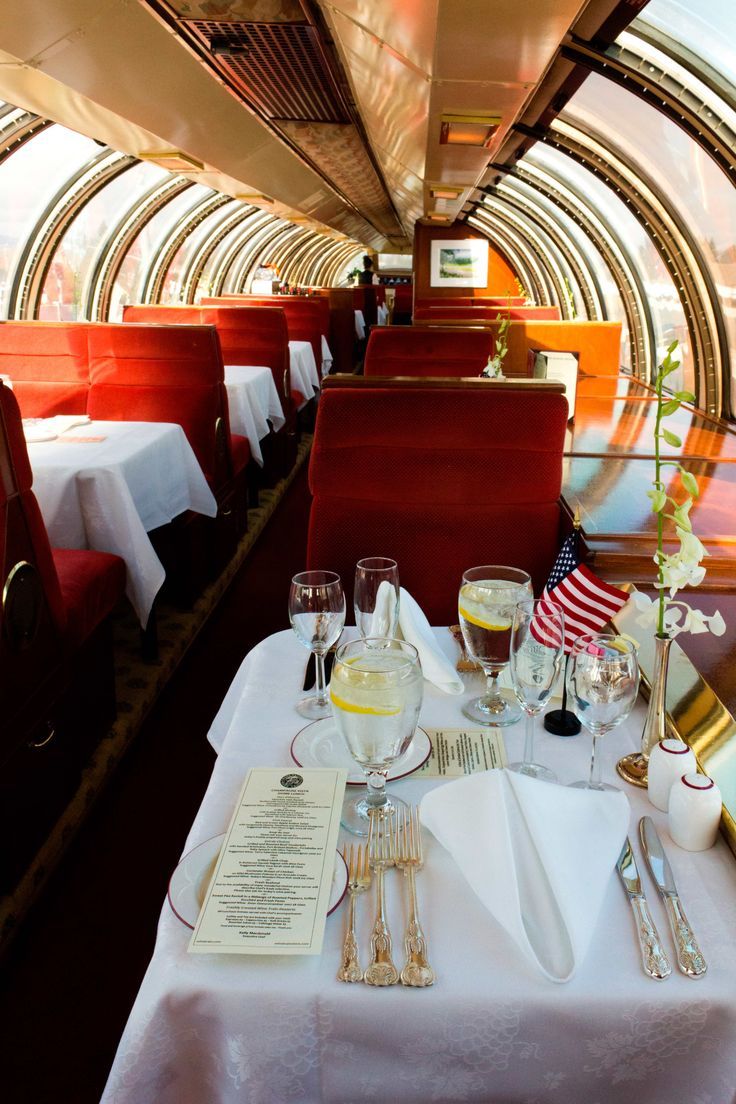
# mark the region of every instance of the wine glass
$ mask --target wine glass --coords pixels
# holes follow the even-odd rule
[[[367,638],[344,643],[337,651],[330,686],[330,696],[335,724],[351,755],[366,773],[367,793],[362,799],[346,801],[341,822],[350,831],[358,835],[368,836],[371,809],[383,816],[406,809],[405,802],[387,795],[386,784],[389,768],[408,749],[415,731],[423,694],[423,677],[416,648],[406,642],[388,638]]]
[[[568,669],[568,691],[576,703],[576,710],[582,723],[592,733],[593,743],[589,778],[571,784],[575,787],[599,790],[616,790],[617,788],[601,781],[601,765],[596,753],[599,738],[623,722],[631,711],[636,700],[639,686],[639,670],[635,646],[631,640],[615,634],[592,633],[580,636],[574,643]]]
[[[511,567],[489,565],[469,569],[464,573],[458,600],[458,611],[462,634],[468,654],[482,667],[487,679],[486,693],[463,707],[462,713],[471,720],[484,725],[508,725],[516,722],[521,716],[521,711],[515,696],[508,691],[498,689],[498,679],[501,672],[508,664],[512,621],[517,602],[532,597],[531,578],[525,571]]]
[[[300,573],[294,576],[291,583],[289,598],[289,616],[291,625],[299,641],[315,654],[316,680],[316,694],[300,700],[296,707],[301,715],[310,719],[322,719],[331,715],[325,681],[324,656],[340,637],[345,621],[345,599],[339,575],[332,572],[314,570]]]
[[[398,567],[395,560],[382,557],[372,557],[358,561],[355,572],[354,601],[355,622],[361,637],[377,637],[392,638],[396,632],[399,610],[399,580]]]
[[[534,719],[543,709],[557,681],[564,652],[564,615],[561,607],[548,599],[534,601],[530,599],[517,604],[512,622],[510,652],[510,668],[513,687],[520,705],[526,716],[526,729],[523,761],[510,764],[509,769],[537,778],[553,782],[557,781],[556,775],[548,768],[535,762],[533,757]]]

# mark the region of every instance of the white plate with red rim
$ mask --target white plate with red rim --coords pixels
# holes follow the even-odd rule
[[[331,717],[310,723],[296,734],[290,748],[291,757],[298,766],[305,768],[344,768],[348,771],[347,784],[355,786],[366,784],[366,777],[359,765],[352,758]],[[425,763],[433,750],[430,738],[423,728],[417,727],[408,750],[388,768],[387,782],[396,781],[413,773]]]
[[[202,842],[183,857],[171,876],[167,894],[169,904],[176,917],[189,928],[194,929],[226,834],[220,834]],[[336,852],[327,916],[336,910],[343,899],[347,890],[348,870],[340,851]]]

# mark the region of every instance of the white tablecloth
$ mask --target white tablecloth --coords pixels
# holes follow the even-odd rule
[[[145,626],[156,595],[166,575],[146,533],[190,509],[214,518],[218,507],[181,426],[177,424],[94,421],[74,428],[54,441],[27,445],[33,473],[33,487],[53,547],[90,549],[115,553],[125,560],[127,571],[126,592],[140,621]],[[99,437],[105,440],[74,443],[74,438]]]
[[[378,304],[377,309],[377,320],[379,325],[383,325],[387,324],[388,320],[388,307],[384,304]]]
[[[260,442],[272,429],[277,430],[283,426],[285,419],[271,369],[267,367],[225,365],[225,382],[228,400],[231,432],[247,437],[253,458],[259,466],[264,466]]]
[[[359,340],[364,340],[366,335],[364,315],[362,311],[355,309],[355,326],[356,338]]]
[[[292,390],[298,390],[305,398],[304,406],[320,389],[320,381],[313,349],[310,342],[289,340],[290,356],[290,374]]]
[[[329,374],[333,361],[333,357],[325,335],[321,335],[321,344],[322,362],[321,367],[323,376]]]
[[[418,880],[422,917],[438,982],[430,991],[343,985],[335,980],[345,922],[344,907],[329,919],[321,958],[263,958],[187,955],[189,932],[164,903],[155,953],[126,1027],[103,1099],[104,1104],[285,1104],[343,1104],[366,1100],[423,1104],[431,1100],[571,1104],[673,1104],[733,1104],[736,1078],[736,865],[722,841],[711,851],[692,855],[677,848],[666,833],[666,817],[650,806],[644,793],[625,787],[632,806],[630,837],[634,840],[639,816],[649,813],[660,828],[686,908],[711,968],[697,983],[675,972],[664,984],[643,975],[629,905],[613,871],[604,910],[588,957],[572,982],[559,987],[536,972],[490,917],[440,845],[426,833],[425,868]],[[209,736],[220,752],[206,795],[184,849],[224,831],[247,768],[254,765],[290,765],[289,744],[303,723],[293,707],[301,692],[307,654],[289,630],[267,639],[247,656]],[[587,773],[589,736],[565,740],[540,732],[536,754],[567,782]],[[427,684],[420,723],[460,726],[462,698],[445,696]],[[603,745],[606,778],[612,779],[614,760],[637,744],[643,708]],[[388,909],[398,962],[405,915],[404,888],[394,872],[387,877]],[[358,939],[365,961],[373,904],[365,896],[358,903]],[[415,802],[437,781],[412,778],[393,784],[402,797]],[[668,950],[672,945],[660,903],[648,879],[645,888]],[[522,725],[506,732],[509,755],[521,757]],[[449,655],[455,647],[445,629],[437,632]],[[478,676],[468,677],[469,689],[479,691]]]

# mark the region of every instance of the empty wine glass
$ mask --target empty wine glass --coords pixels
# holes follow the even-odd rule
[[[601,781],[601,768],[597,750],[598,739],[623,722],[631,711],[636,700],[639,686],[639,668],[634,644],[628,639],[616,634],[594,633],[580,636],[574,643],[568,666],[568,691],[576,703],[576,710],[582,723],[592,733],[593,745],[589,778],[571,784],[575,787],[599,790],[616,790],[617,788]]]
[[[509,768],[532,777],[554,782],[557,776],[548,768],[533,761],[534,718],[542,711],[557,681],[564,652],[564,615],[561,607],[548,599],[535,601],[525,600],[517,604],[514,614],[511,632],[510,667],[513,686],[518,700],[526,716],[526,725],[523,761],[510,764]]]
[[[386,793],[386,784],[389,768],[408,748],[415,732],[423,694],[423,677],[416,648],[404,641],[371,637],[343,644],[337,651],[330,686],[330,696],[335,724],[349,751],[366,775],[367,794],[359,799],[346,801],[341,822],[350,832],[368,836],[371,809],[383,816],[406,807],[404,802]]]
[[[498,679],[502,670],[508,665],[512,622],[517,603],[523,599],[532,597],[531,577],[522,570],[511,567],[488,565],[469,569],[464,573],[458,600],[458,613],[463,637],[468,654],[482,667],[487,679],[487,693],[463,706],[463,714],[474,722],[486,725],[509,725],[520,719],[521,712],[515,696],[511,692],[498,689]]]
[[[291,625],[299,641],[315,654],[316,680],[316,694],[300,700],[296,707],[301,715],[314,720],[331,716],[331,711],[326,689],[324,657],[328,650],[338,641],[345,623],[345,599],[339,575],[332,572],[316,570],[303,572],[294,576],[291,583],[289,598],[289,616]]]
[[[397,627],[399,611],[399,580],[398,567],[395,560],[382,557],[371,557],[359,561],[356,566],[354,590],[354,604],[355,622],[361,637],[393,637]]]

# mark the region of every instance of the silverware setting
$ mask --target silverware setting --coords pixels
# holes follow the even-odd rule
[[[639,821],[639,832],[645,858],[651,874],[664,903],[675,946],[678,968],[687,976],[693,978],[703,977],[707,970],[707,965],[682,906],[670,865],[653,821],[648,815]]]
[[[670,865],[652,819],[646,815],[639,820],[639,832],[643,853],[652,878],[664,903],[669,924],[674,940],[678,967],[687,977],[700,978],[707,972],[707,965],[681,904]],[[654,980],[664,980],[671,975],[671,966],[649,908],[639,875],[630,840],[627,838],[616,865],[617,872],[631,905],[635,918],[644,972]]]
[[[426,987],[433,984],[436,975],[428,963],[426,941],[420,922],[416,888],[416,873],[423,868],[423,853],[418,809],[413,807],[399,817],[392,809],[389,816],[371,813],[368,843],[363,846],[350,845],[342,850],[348,869],[349,910],[340,966],[336,976],[338,980],[346,982],[363,982],[376,988],[399,984],[411,987]],[[408,888],[408,917],[404,940],[406,962],[400,973],[392,957],[392,939],[385,913],[385,873],[392,867],[403,871]],[[360,968],[355,926],[355,898],[371,886],[374,873],[376,889],[375,913],[370,942],[370,962],[364,972]]]

